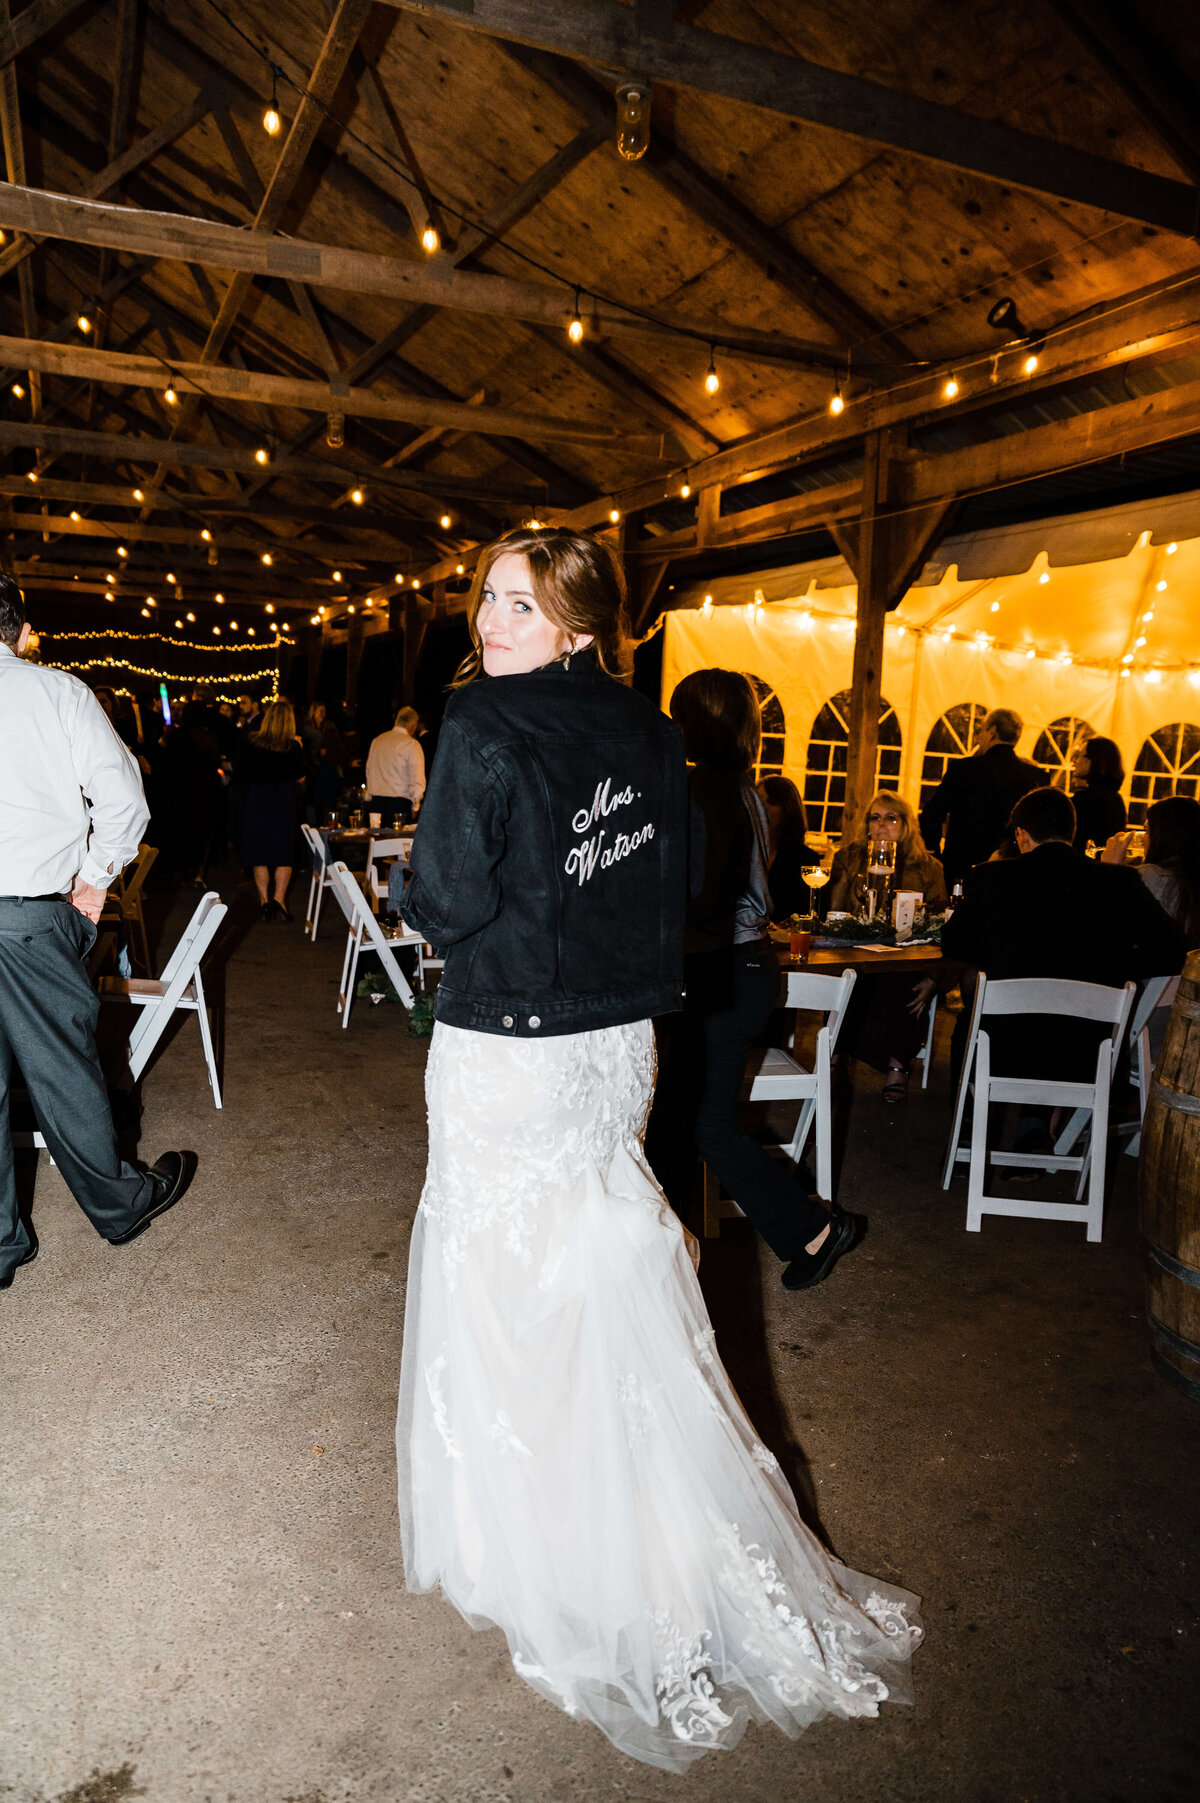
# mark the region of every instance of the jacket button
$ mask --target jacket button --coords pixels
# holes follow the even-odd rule
[[[514,1018],[510,1015],[505,1015],[502,1019],[502,1026],[506,1029],[511,1029],[514,1025]]]
[[[528,1022],[529,1028],[537,1030],[540,1026],[540,1018],[535,1015],[530,1017]]]

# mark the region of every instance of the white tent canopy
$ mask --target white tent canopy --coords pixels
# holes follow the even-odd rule
[[[947,757],[971,748],[976,717],[993,706],[1013,707],[1026,723],[1019,749],[1055,774],[1063,770],[1080,731],[1112,737],[1121,747],[1128,772],[1125,791],[1137,818],[1149,800],[1173,792],[1196,794],[1200,773],[1200,492],[947,540],[888,620],[885,635],[880,773],[918,804],[922,785],[940,778]],[[845,753],[845,695],[851,678],[856,590],[844,561],[829,561],[680,587],[665,621],[663,703],[686,672],[717,664],[756,676],[767,715],[763,767],[783,770],[805,794],[814,831],[839,832]]]

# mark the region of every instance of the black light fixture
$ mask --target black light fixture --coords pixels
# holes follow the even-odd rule
[[[1031,333],[1021,318],[1015,301],[1010,297],[1003,297],[995,302],[987,314],[987,323],[994,329],[1005,332],[1017,340],[1024,340],[1030,337]]]

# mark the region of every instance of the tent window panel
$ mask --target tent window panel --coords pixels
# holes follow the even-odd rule
[[[1083,717],[1063,716],[1051,722],[1040,735],[1033,750],[1032,762],[1046,772],[1050,785],[1070,790],[1072,760],[1081,742],[1095,735],[1095,729]]]
[[[945,712],[935,724],[927,739],[922,767],[920,800],[922,805],[945,776],[948,765],[953,759],[971,755],[975,751],[978,729],[987,715],[985,704],[971,701],[954,705]]]
[[[759,756],[753,771],[753,779],[756,783],[766,776],[782,774],[786,750],[786,720],[782,704],[767,682],[752,672],[742,672],[754,689],[758,700],[762,717],[762,735]]]
[[[826,702],[814,721],[806,756],[804,797],[810,832],[837,836],[842,832],[849,733],[850,690],[843,690]],[[901,725],[890,702],[881,697],[875,787],[895,787],[900,775],[902,750]]]
[[[1143,825],[1148,808],[1154,802],[1177,794],[1200,800],[1200,726],[1186,722],[1177,722],[1160,727],[1145,740],[1138,754],[1131,780],[1129,815],[1130,824]]]

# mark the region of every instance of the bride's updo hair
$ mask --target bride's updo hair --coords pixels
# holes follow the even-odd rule
[[[482,644],[476,620],[492,566],[500,556],[511,553],[527,558],[533,594],[543,614],[569,637],[590,633],[599,666],[612,677],[623,677],[629,666],[626,591],[620,561],[610,546],[592,534],[554,527],[530,527],[513,530],[486,547],[479,557],[470,592],[467,617],[473,648],[460,666],[452,686],[459,687],[483,675]]]

